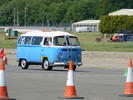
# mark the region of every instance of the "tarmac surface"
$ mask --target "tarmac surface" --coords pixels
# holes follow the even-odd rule
[[[64,99],[60,99],[60,97],[63,97],[65,89],[67,77],[67,70],[66,70],[62,68],[55,68],[51,71],[45,71],[40,68],[42,67],[38,65],[36,66],[34,65],[30,66],[28,70],[23,70],[19,67],[16,66],[6,65],[7,80],[9,97],[14,98],[18,100],[66,100]],[[133,97],[123,97],[119,96],[122,95],[124,91],[125,83],[125,77],[123,76],[124,70],[116,69],[93,68],[91,68],[79,67],[75,72],[74,71],[75,77],[74,76],[76,91],[78,96],[84,97],[84,100],[129,100],[133,99]]]
[[[133,99],[133,97],[125,97],[119,96],[123,94],[125,86],[126,81],[126,77],[124,76],[123,75],[126,68],[127,70],[127,62],[129,57],[133,57],[133,53],[125,52],[90,52],[84,51],[82,56],[84,64],[81,66],[74,72],[75,76],[75,83],[76,91],[78,96],[84,97],[84,99],[82,100],[129,100]],[[66,100],[59,97],[63,97],[65,89],[67,78],[67,70],[59,67],[60,68],[55,68],[54,67],[52,71],[46,71],[42,70],[40,65],[30,65],[28,70],[22,70],[19,66],[18,68],[17,63],[15,59],[15,49],[6,49],[6,55],[8,58],[8,65],[6,65],[6,70],[8,89],[9,97],[14,98],[18,100]]]

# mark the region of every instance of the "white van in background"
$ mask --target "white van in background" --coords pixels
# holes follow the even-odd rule
[[[76,32],[91,32],[91,29],[88,27],[77,27],[76,30]]]

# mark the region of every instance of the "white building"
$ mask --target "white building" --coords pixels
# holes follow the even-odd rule
[[[99,31],[98,27],[99,27],[100,20],[82,20],[84,21],[77,22],[72,24],[72,29],[75,33],[76,32],[76,28],[85,27],[89,28],[89,31],[92,32],[98,32]]]
[[[121,9],[110,13],[108,14],[114,16],[117,15],[124,15],[133,16],[133,9]]]

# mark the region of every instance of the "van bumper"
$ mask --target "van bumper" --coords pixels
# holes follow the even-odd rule
[[[52,65],[54,66],[58,66],[56,65],[61,66],[69,65],[69,62],[56,62]],[[76,65],[81,66],[83,64],[80,62],[73,62],[73,65]]]

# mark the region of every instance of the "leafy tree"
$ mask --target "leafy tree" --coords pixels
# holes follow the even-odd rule
[[[99,16],[108,15],[110,12],[123,8],[133,9],[133,5],[132,0],[0,0],[0,24],[3,25],[14,25],[14,18],[15,20],[15,24],[24,25],[25,25],[25,20],[27,25],[47,25],[51,24],[55,25],[60,25],[60,23],[70,23],[82,20],[91,19],[98,19],[101,17]],[[113,23],[112,24],[116,25],[117,22]],[[131,23],[130,21],[127,23]],[[124,24],[123,26],[120,27],[124,27]]]
[[[93,3],[92,3],[88,1],[77,1],[79,2],[75,1],[68,9],[66,14],[66,18],[65,16],[66,21],[68,21],[73,22],[83,20],[92,18],[91,19],[94,17],[94,13],[92,12],[93,10]]]

